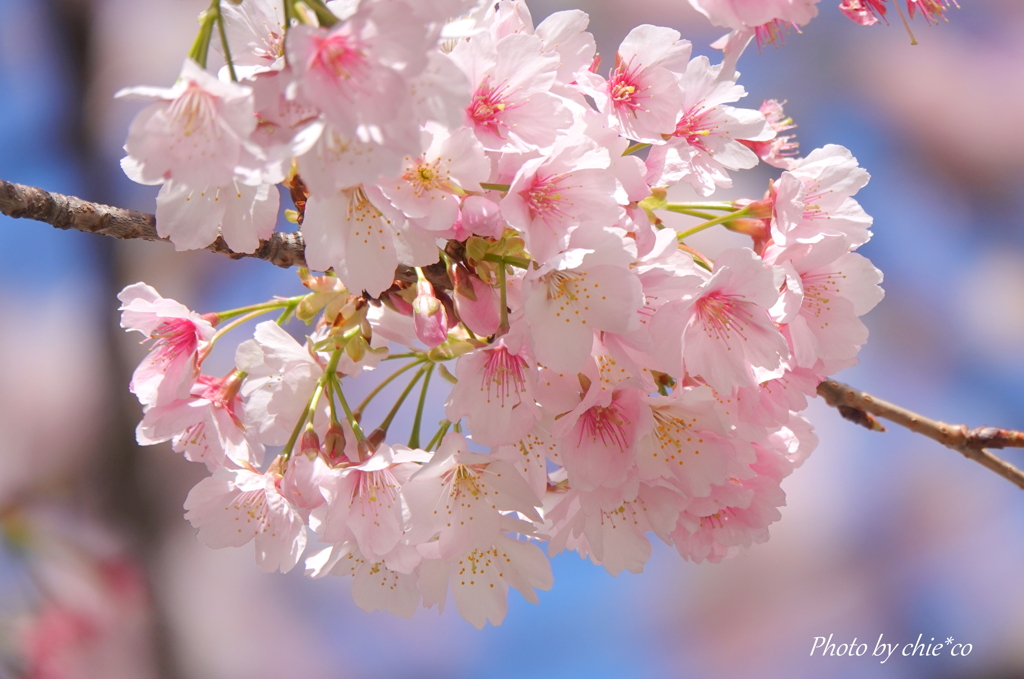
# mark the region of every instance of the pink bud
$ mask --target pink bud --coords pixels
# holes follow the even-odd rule
[[[333,465],[346,461],[345,453],[346,439],[345,433],[343,427],[338,423],[332,423],[328,429],[324,441],[324,446],[322,451],[326,462]]]
[[[302,435],[300,445],[300,453],[305,455],[310,458],[318,454],[320,450],[320,442],[317,433],[311,428],[307,428]]]
[[[477,235],[497,239],[502,236],[505,224],[497,204],[483,196],[471,195],[462,202],[461,213],[461,224],[463,228]]]
[[[447,340],[448,322],[448,316],[444,306],[437,298],[434,293],[433,287],[427,280],[422,280],[417,283],[417,295],[413,303],[413,312],[414,328],[418,338],[429,347],[434,347],[438,346]]]

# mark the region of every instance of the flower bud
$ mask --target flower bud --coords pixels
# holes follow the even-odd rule
[[[319,453],[321,447],[319,438],[314,429],[307,427],[300,440],[300,453],[311,459]]]
[[[346,441],[346,437],[344,429],[340,423],[335,422],[330,425],[326,434],[321,452],[325,459],[325,461],[333,466],[342,463],[346,461],[345,453]]]
[[[428,347],[436,347],[447,340],[448,322],[448,315],[445,308],[435,295],[432,284],[425,280],[420,280],[417,284],[417,295],[413,303],[413,314],[414,326],[417,337]]]

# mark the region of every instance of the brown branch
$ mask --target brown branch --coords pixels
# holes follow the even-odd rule
[[[819,384],[817,391],[829,405],[837,408],[845,418],[876,431],[886,431],[871,415],[878,416],[933,439],[988,468],[1024,489],[1024,472],[989,452],[986,448],[1024,447],[1024,432],[987,427],[969,430],[963,425],[952,425],[927,418],[838,382],[829,380]],[[47,223],[59,229],[70,229],[122,239],[138,239],[170,242],[158,235],[154,215],[90,202],[37,188],[0,180],[0,213],[13,218],[26,218]],[[262,242],[254,253],[240,253],[232,251],[221,237],[204,249],[236,259],[251,257],[269,262],[280,267],[305,266],[304,243],[300,232],[284,233],[277,232]],[[402,279],[401,268],[395,274]]]
[[[1024,447],[1024,432],[988,427],[982,427],[971,430],[964,425],[954,425],[930,419],[872,396],[849,386],[829,379],[818,385],[817,392],[831,407],[851,409],[886,419],[917,433],[927,436],[975,461],[1024,489],[1024,472],[989,452],[986,448]]]
[[[154,215],[90,202],[71,196],[48,192],[42,189],[0,180],[0,213],[13,218],[25,218],[43,222],[64,230],[68,229],[109,236],[120,239],[138,239],[170,242],[158,234]],[[254,258],[266,261],[280,267],[305,266],[304,245],[301,233],[284,233],[276,232],[269,239],[261,241],[259,248],[253,253],[238,253],[229,248],[223,238],[219,238],[204,249],[236,259]]]

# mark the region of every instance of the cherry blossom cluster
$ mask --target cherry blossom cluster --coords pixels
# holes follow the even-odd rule
[[[350,575],[356,604],[409,617],[419,606],[443,608],[450,589],[460,614],[478,628],[503,621],[510,585],[531,601],[553,584],[548,557],[569,549],[614,573],[643,571],[655,536],[688,560],[716,562],[766,538],[786,498],[779,484],[813,449],[817,441],[803,413],[820,380],[854,363],[868,332],[860,318],[881,299],[881,274],[855,250],[870,238],[871,219],[853,197],[869,178],[847,149],[830,144],[801,157],[781,104],[770,100],[757,109],[733,106],[746,95],[731,67],[697,56],[675,30],[643,24],[628,34],[608,68],[601,68],[583,11],[557,12],[536,26],[522,2],[365,0],[344,3],[247,1],[212,5],[178,82],[170,89],[134,88],[126,92],[152,101],[131,124],[123,167],[137,181],[160,184],[156,226],[181,249],[204,247],[220,235],[236,251],[251,252],[275,229],[282,185],[305,241],[304,294],[202,316],[140,282],[122,291],[122,326],[153,340],[130,385],[146,411],[136,433],[140,444],[165,442],[212,473],[191,491],[184,505],[201,541],[213,548],[253,543],[263,570],[288,572],[303,559],[308,576]],[[761,195],[742,200],[707,200],[732,184],[731,174],[765,162],[778,174]],[[225,375],[204,374],[204,361],[229,332],[271,312],[235,350],[235,367]],[[689,243],[692,235],[713,227],[741,233],[748,244],[708,256]],[[365,408],[391,383],[406,384],[383,421],[369,421]],[[439,384],[450,385],[442,421],[424,432],[424,413]],[[217,78],[201,66],[216,30],[227,64]],[[666,212],[696,219],[689,228],[663,224]],[[671,203],[668,191],[684,189],[703,200]],[[304,335],[284,330],[293,318],[308,324]],[[356,403],[354,382],[376,384]]]
[[[817,0],[689,0],[690,4],[716,26],[728,28],[731,32],[713,45],[724,50],[727,63],[733,63],[753,38],[760,47],[777,42],[790,28],[798,31],[817,15]],[[930,25],[945,20],[945,12],[951,7],[960,7],[955,0],[893,0],[893,4],[913,42],[916,42],[907,20],[920,16]],[[864,27],[888,21],[889,0],[842,0],[838,8],[849,18]]]

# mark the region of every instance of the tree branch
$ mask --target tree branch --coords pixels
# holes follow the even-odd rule
[[[964,425],[952,425],[930,419],[833,380],[819,383],[817,391],[829,405],[837,408],[844,417],[875,431],[886,431],[871,415],[886,419],[917,433],[927,436],[975,461],[1024,489],[1024,472],[989,452],[986,448],[1024,447],[1024,432],[987,427],[970,430]],[[0,180],[0,213],[13,218],[26,218],[47,223],[59,229],[70,229],[122,239],[138,239],[170,242],[158,234],[154,215],[90,202],[37,188]],[[232,251],[221,237],[204,249],[236,259],[251,257],[269,262],[280,267],[305,266],[304,245],[301,232],[289,233],[276,232],[270,239],[262,241],[255,253],[240,253]]]
[[[154,215],[90,202],[71,196],[48,192],[42,189],[0,180],[0,213],[13,218],[25,218],[43,222],[64,230],[70,229],[122,239],[138,239],[170,242],[158,234]],[[305,266],[304,245],[301,233],[276,233],[262,242],[254,253],[238,253],[229,248],[223,238],[219,238],[204,249],[236,259],[251,257],[269,262],[280,267]]]
[[[1024,447],[1024,432],[988,427],[982,427],[970,430],[964,424],[954,425],[930,419],[833,380],[827,380],[819,384],[817,390],[827,404],[838,409],[849,408],[886,419],[919,434],[927,436],[975,461],[1024,489],[1024,472],[990,452],[986,448]],[[877,429],[865,423],[868,428]]]

